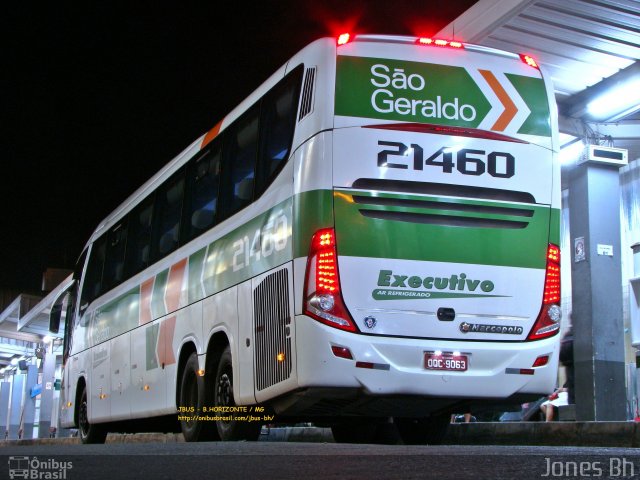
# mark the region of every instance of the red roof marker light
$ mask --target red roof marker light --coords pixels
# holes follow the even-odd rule
[[[464,48],[464,45],[460,42],[441,39],[434,39],[426,37],[421,37],[416,40],[416,44],[431,46],[437,46],[455,48]]]
[[[350,41],[351,39],[351,35],[348,33],[343,33],[339,35],[337,41],[338,46],[343,45],[344,45]]]
[[[530,66],[534,68],[539,69],[539,66],[535,59],[529,55],[524,54],[520,54],[520,57],[523,62]]]

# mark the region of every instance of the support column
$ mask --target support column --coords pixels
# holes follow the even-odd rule
[[[12,378],[12,383],[11,404],[9,420],[9,439],[13,440],[18,439],[22,410],[23,389],[25,375],[15,373]]]
[[[51,344],[47,349],[43,362],[42,390],[40,404],[39,433],[39,438],[49,438],[50,432],[53,403],[53,398],[55,378],[56,356],[52,351]]]
[[[581,421],[627,421],[626,406],[624,333],[622,302],[622,286],[620,240],[620,192],[618,166],[587,162],[574,168],[569,184],[570,231],[573,248],[572,257],[572,319],[574,339],[574,355],[576,410],[576,420]]]
[[[35,415],[35,408],[36,398],[31,396],[32,387],[36,386],[38,377],[38,367],[32,364],[27,366],[26,385],[24,396],[24,410],[22,422],[24,431],[22,438],[27,439],[33,438],[33,434]]]
[[[11,388],[11,383],[3,380],[0,384],[0,440],[4,439],[9,427],[9,404]]]

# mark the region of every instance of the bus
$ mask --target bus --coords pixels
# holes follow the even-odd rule
[[[103,442],[107,432],[167,419],[179,426],[187,441],[257,439],[264,423],[306,421],[331,428],[337,442],[372,442],[391,429],[405,443],[435,443],[442,438],[452,412],[515,405],[551,393],[557,380],[560,316],[560,177],[556,112],[553,90],[533,58],[452,40],[365,34],[318,39],[296,54],[243,102],[142,186],[97,227],[79,258],[73,279],[52,307],[50,329],[56,333],[62,320],[65,327],[60,417],[63,427],[78,427],[82,442]]]

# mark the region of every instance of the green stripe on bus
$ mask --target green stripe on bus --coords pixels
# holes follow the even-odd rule
[[[334,223],[333,208],[333,192],[330,190],[314,190],[301,193],[295,196],[293,202],[294,226],[293,239],[294,243],[293,250],[293,254],[295,258],[308,256],[312,236],[319,229],[333,227]]]
[[[93,322],[91,328],[91,346],[115,337],[138,326],[139,310],[140,288],[138,286],[115,299],[103,305],[96,310]]]
[[[205,295],[211,295],[225,289],[256,276],[280,265],[292,259],[292,244],[291,240],[292,222],[292,200],[291,197],[210,244],[203,265],[203,280]]]
[[[203,272],[206,252],[206,248],[202,248],[189,257],[188,278],[188,302],[192,303],[202,298],[203,296],[203,292],[201,280]]]
[[[522,98],[531,112],[523,124],[518,131],[519,134],[524,134],[544,136],[551,136],[550,114],[546,91],[544,83],[542,79],[522,76],[514,74],[505,74],[505,75]]]
[[[169,271],[169,268],[156,275],[153,291],[151,304],[152,318],[155,319],[159,318],[167,314],[164,298],[165,294]]]
[[[156,346],[158,341],[159,329],[159,323],[155,323],[148,326],[145,331],[146,339],[146,370],[148,371],[158,367],[158,364],[156,352]]]
[[[367,217],[362,214],[360,210],[379,211],[387,212],[430,213],[429,221],[436,216],[432,209],[405,208],[367,205],[363,203],[354,203],[350,193],[337,191],[334,197],[337,236],[338,254],[346,256],[401,259],[532,268],[545,268],[547,245],[549,241],[549,229],[551,218],[550,207],[546,206],[455,200],[460,204],[532,210],[532,217],[475,213],[477,219],[519,221],[528,223],[525,228],[500,228],[462,227]],[[471,215],[466,212],[455,212],[455,216],[463,220]],[[415,198],[407,195],[383,195],[388,198]],[[437,197],[421,198],[422,200],[441,201]],[[451,211],[445,211],[446,216],[451,217]],[[358,196],[368,196],[359,192]],[[455,202],[447,198],[447,203]]]

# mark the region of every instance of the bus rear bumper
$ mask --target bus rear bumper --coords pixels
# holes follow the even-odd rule
[[[559,345],[558,336],[533,342],[479,342],[388,337],[350,333],[324,325],[304,315],[296,316],[297,371],[298,385],[301,389],[329,388],[334,389],[356,389],[365,395],[378,397],[413,396],[458,400],[491,400],[526,398],[545,395],[553,391],[557,380]],[[469,366],[466,371],[432,370],[425,368],[425,353],[437,351],[448,353],[458,353],[467,357]],[[332,346],[347,348],[353,359],[339,358],[332,350]],[[544,366],[533,367],[535,360],[548,355],[548,361]]]

